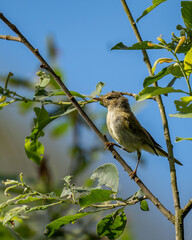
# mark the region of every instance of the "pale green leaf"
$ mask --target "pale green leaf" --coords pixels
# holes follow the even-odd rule
[[[41,71],[39,71],[35,74],[37,74],[38,77],[39,75],[40,81],[36,86],[36,88],[40,88],[38,87],[43,88],[44,88],[48,85],[50,81],[50,77],[49,74],[46,73],[46,72],[39,70]]]
[[[90,178],[93,180],[98,179],[99,185],[104,185],[111,188],[112,190],[112,191],[116,192],[118,191],[119,181],[119,174],[117,169],[115,165],[110,163],[106,163],[108,164],[103,164],[103,165],[99,167],[95,170],[94,171]]]
[[[4,218],[3,219],[3,225],[5,224],[14,218],[14,217],[19,216],[20,216],[21,213],[25,213],[23,212],[28,209],[28,206],[26,205],[24,205],[20,207],[16,207],[7,212]]]
[[[90,97],[95,98],[93,97],[99,96],[101,92],[103,87],[104,87],[105,83],[101,82],[99,82],[96,86],[96,90],[91,93]]]

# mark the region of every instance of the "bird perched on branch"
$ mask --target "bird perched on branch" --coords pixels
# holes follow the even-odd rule
[[[112,92],[94,99],[101,101],[103,105],[108,108],[107,118],[106,120],[108,129],[110,134],[116,141],[118,143],[123,147],[123,149],[131,153],[136,151],[138,159],[136,167],[134,171],[130,174],[131,178],[135,178],[141,155],[141,150],[144,150],[153,154],[159,155],[161,156],[168,157],[168,153],[161,148],[161,147],[153,138],[145,128],[143,128],[131,110],[129,103],[127,98],[123,96],[121,92]],[[110,142],[105,145],[108,147],[112,145],[116,145],[119,147],[121,146]],[[174,158],[174,162],[180,165],[183,165],[178,160]]]

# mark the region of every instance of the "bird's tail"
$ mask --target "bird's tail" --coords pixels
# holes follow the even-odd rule
[[[157,146],[155,146],[155,149],[158,155],[166,157],[168,157],[168,153],[159,147]],[[184,165],[182,163],[175,158],[174,157],[174,162],[180,165]]]

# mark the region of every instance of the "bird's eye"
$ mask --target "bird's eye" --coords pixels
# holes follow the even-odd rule
[[[110,96],[106,98],[108,99],[106,100],[110,100],[114,98]]]

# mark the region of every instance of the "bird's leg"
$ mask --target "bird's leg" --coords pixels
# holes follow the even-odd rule
[[[137,155],[138,159],[137,164],[135,170],[130,173],[129,176],[131,176],[131,180],[132,179],[136,176],[137,168],[138,168],[141,156],[141,153],[138,149],[137,151]]]
[[[108,148],[106,149],[108,149],[112,146],[116,146],[122,149],[123,149],[123,150],[128,152],[125,148],[115,143],[111,142],[106,142],[105,145],[104,149]]]

